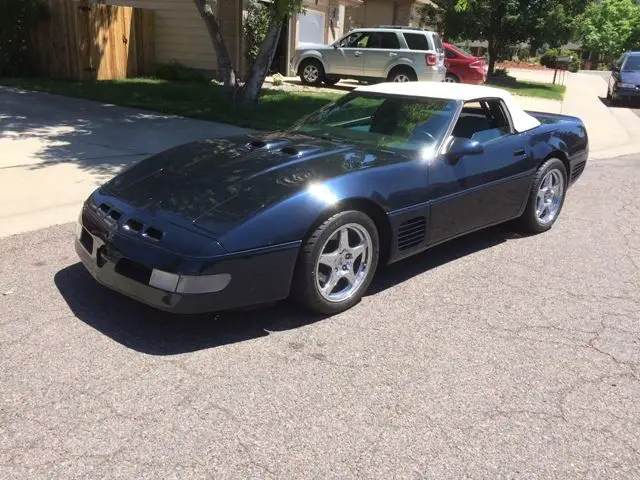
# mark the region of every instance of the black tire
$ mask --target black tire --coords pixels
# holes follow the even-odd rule
[[[519,219],[519,223],[522,230],[531,233],[541,233],[547,231],[555,224],[561,213],[564,203],[568,186],[567,173],[564,163],[560,160],[556,158],[550,158],[539,168],[534,177],[531,189],[525,209],[522,215]],[[553,170],[557,170],[563,178],[563,189],[558,211],[553,219],[547,223],[542,223],[536,213],[536,205],[538,192],[541,184],[545,177]]]
[[[445,82],[452,83],[460,83],[458,77],[452,74],[447,74],[445,78]]]
[[[361,211],[353,210],[336,213],[322,223],[309,237],[303,244],[296,267],[293,280],[292,293],[293,299],[304,307],[316,313],[325,314],[335,314],[347,310],[359,302],[370,285],[376,270],[380,252],[378,231],[372,219]],[[337,302],[327,300],[320,292],[317,280],[317,262],[326,243],[339,228],[348,224],[356,224],[367,230],[371,240],[371,260],[365,271],[364,279],[350,297],[345,300]]]
[[[324,69],[322,65],[318,60],[314,59],[307,59],[303,60],[299,67],[299,75],[302,83],[305,85],[319,86],[325,78],[325,74]],[[305,69],[308,67],[315,67],[317,74],[314,78],[310,76],[305,74]]]
[[[329,76],[325,76],[323,83],[324,83],[329,86],[332,86],[338,83],[341,79],[340,77]]]
[[[394,82],[398,81],[398,78],[402,76],[408,78],[408,81],[416,81],[417,79],[416,73],[411,68],[405,67],[395,67],[389,74],[387,78],[388,82]]]

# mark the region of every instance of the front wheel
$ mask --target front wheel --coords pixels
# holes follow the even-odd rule
[[[450,74],[447,74],[444,80],[445,83],[459,83],[459,82],[458,78],[454,75]]]
[[[303,245],[294,276],[293,293],[294,299],[307,308],[317,313],[326,314],[334,314],[348,309],[358,303],[372,281],[377,266],[379,255],[379,238],[375,224],[370,217],[360,211],[351,210],[337,213],[322,223]]]
[[[525,210],[520,219],[521,226],[527,231],[534,233],[539,233],[549,230],[557,220],[563,206],[568,185],[566,168],[561,160],[552,157],[544,163],[535,174],[533,184]]]
[[[304,60],[300,66],[300,79],[303,84],[308,85],[319,86],[322,82],[324,78],[324,70],[320,62],[313,59]]]

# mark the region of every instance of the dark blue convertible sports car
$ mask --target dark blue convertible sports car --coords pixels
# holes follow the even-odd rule
[[[583,122],[574,117],[524,112],[507,91],[487,87],[444,83],[412,82],[361,87],[305,118],[287,131],[197,142],[176,147],[135,164],[95,191],[83,206],[77,231],[76,250],[91,274],[104,285],[157,308],[182,313],[213,311],[276,301],[291,296],[311,310],[329,315],[355,305],[366,291],[379,264],[395,262],[440,243],[484,227],[515,219],[529,232],[542,232],[551,228],[560,214],[568,188],[582,175],[588,157],[588,138]]]

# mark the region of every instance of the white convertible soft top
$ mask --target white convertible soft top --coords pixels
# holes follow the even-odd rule
[[[406,82],[404,83],[383,83],[367,86],[359,87],[354,91],[377,93],[388,95],[396,95],[464,101],[464,102],[489,98],[499,98],[503,100],[510,113],[516,132],[523,132],[539,126],[540,122],[532,116],[526,113],[509,92],[505,90],[486,86],[438,82]]]

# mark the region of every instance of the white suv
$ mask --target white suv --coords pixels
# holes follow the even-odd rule
[[[362,28],[353,30],[332,45],[318,44],[302,44],[296,51],[292,60],[292,70],[300,76],[302,83],[309,85],[318,85],[323,82],[329,85],[333,85],[343,78],[363,80],[385,80],[394,82],[423,81],[443,81],[446,75],[446,68],[444,64],[445,55],[442,43],[437,33],[414,27],[388,26],[380,26],[373,28]]]

